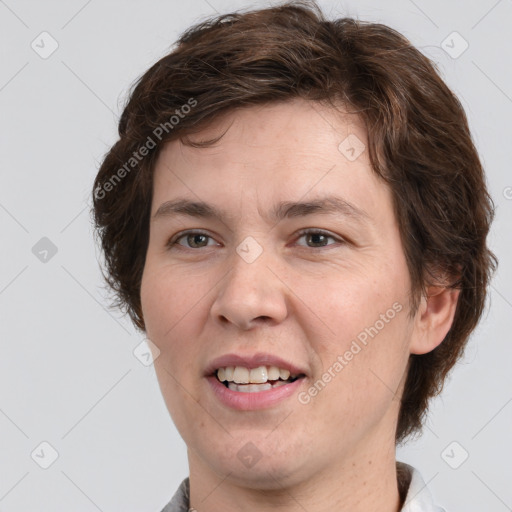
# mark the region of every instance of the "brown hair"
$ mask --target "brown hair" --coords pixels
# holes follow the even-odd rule
[[[436,66],[399,33],[385,25],[348,18],[327,21],[315,3],[297,1],[266,9],[229,14],[210,19],[189,29],[180,37],[174,50],[156,63],[135,83],[119,123],[119,139],[105,157],[94,183],[94,220],[105,258],[106,280],[116,294],[115,306],[124,308],[138,328],[145,330],[139,293],[147,249],[154,163],[161,147],[168,141],[178,138],[187,143],[186,136],[234,108],[270,102],[281,102],[297,97],[351,107],[364,121],[368,134],[368,148],[372,169],[390,186],[412,283],[411,304],[413,315],[428,284],[436,282],[436,273],[450,277],[449,286],[461,289],[453,325],[441,345],[425,355],[411,355],[396,433],[397,442],[420,430],[429,399],[441,391],[445,377],[460,356],[483,311],[489,281],[498,261],[485,242],[494,214],[494,205],[487,191],[483,169],[472,139],[463,107],[438,74]]]

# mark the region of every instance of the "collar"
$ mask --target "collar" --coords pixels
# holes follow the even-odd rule
[[[412,466],[402,462],[396,462],[398,479],[400,484],[407,486],[407,493],[400,512],[446,512],[444,509],[436,505],[419,471]],[[404,480],[401,481],[401,475]]]
[[[399,485],[402,493],[406,495],[400,512],[445,512],[445,510],[435,504],[429,491],[419,471],[412,466],[402,462],[396,462]],[[190,502],[189,504],[190,489],[188,476],[182,482],[169,503],[164,508],[161,512],[189,512]]]

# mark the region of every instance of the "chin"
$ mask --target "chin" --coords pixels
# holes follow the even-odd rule
[[[237,460],[230,464],[226,464],[221,467],[216,468],[212,468],[215,472],[231,483],[242,487],[265,491],[278,490],[299,484],[302,480],[299,474],[298,468],[291,467],[289,460],[277,461],[273,460],[270,464],[261,460],[256,465],[251,468],[244,468]]]
[[[264,438],[260,436],[245,435],[242,439],[229,438],[229,446],[216,446],[212,452],[212,445],[202,447],[206,452],[201,453],[201,457],[214,473],[234,484],[260,490],[278,490],[284,487],[296,485],[311,477],[313,472],[318,471],[310,453],[304,451],[304,444],[295,447],[294,443],[284,447],[285,439],[269,441]],[[250,440],[255,438],[255,442]]]

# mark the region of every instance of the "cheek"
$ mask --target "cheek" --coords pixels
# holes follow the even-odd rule
[[[386,431],[386,435],[392,437],[393,418],[397,416],[400,402],[401,388],[407,364],[408,356],[405,344],[407,326],[405,322],[405,311],[403,310],[383,326],[374,320],[369,326],[356,325],[354,320],[347,317],[339,319],[340,334],[322,346],[316,346],[316,350],[321,356],[322,363],[320,371],[315,376],[306,392],[299,397],[308,418],[322,418],[321,423],[313,420],[316,435],[331,437],[333,429],[351,445],[356,445],[359,438],[382,423],[382,419],[386,417],[391,421],[383,423],[392,430]],[[343,320],[350,324],[345,332],[341,329]]]
[[[201,427],[197,424],[191,425],[191,419],[197,415],[197,405],[200,395],[195,385],[196,375],[192,371],[191,361],[196,361],[198,357],[198,347],[192,341],[198,337],[199,324],[195,316],[191,322],[194,313],[197,317],[199,309],[197,289],[180,281],[181,274],[175,272],[171,273],[168,269],[148,266],[144,271],[141,287],[141,300],[146,328],[147,336],[160,350],[159,356],[154,362],[154,367],[161,391],[168,410],[176,426],[184,439],[187,439],[192,426]]]
[[[327,274],[317,276],[297,275],[293,287],[294,294],[299,297],[304,305],[304,318],[309,318],[303,324],[304,330],[319,329],[326,335],[326,339],[335,344],[354,339],[360,333],[376,324],[379,331],[391,324],[398,314],[397,307],[406,310],[403,303],[407,290],[401,283],[401,276],[391,273],[390,269],[382,270],[375,270],[368,266],[364,269],[360,268],[355,269],[338,266]],[[301,317],[297,315],[297,321],[301,323]]]
[[[407,291],[407,280],[390,268],[385,271],[379,269],[374,273],[349,272],[333,274],[333,279],[322,281],[322,287],[310,288],[307,296],[312,308],[302,326],[308,337],[317,356],[319,374],[327,374],[326,379],[333,383],[326,384],[347,407],[353,407],[354,415],[360,411],[357,401],[378,404],[380,399],[386,401],[386,396],[393,398],[393,393],[399,386],[408,358],[408,341],[411,331],[406,305]],[[307,294],[305,286],[299,293]]]
[[[152,331],[153,335],[158,338],[173,336],[174,332],[185,327],[190,323],[185,320],[187,316],[194,313],[194,305],[199,306],[198,300],[208,289],[200,285],[200,280],[173,266],[168,265],[160,266],[152,263],[151,259],[146,264],[141,283],[141,301],[145,322],[148,329]]]
[[[158,363],[163,364],[173,373],[179,370],[180,366],[177,362],[194,356],[191,352],[194,348],[194,344],[184,342],[198,336],[195,332],[198,328],[200,322],[190,320],[200,309],[199,296],[201,292],[197,287],[190,285],[190,280],[184,284],[181,274],[164,269],[153,270],[149,265],[144,272],[141,285],[141,301],[147,335],[150,340],[157,345],[160,351],[160,355]]]

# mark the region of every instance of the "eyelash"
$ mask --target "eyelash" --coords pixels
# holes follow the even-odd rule
[[[178,241],[187,236],[194,235],[204,235],[210,239],[214,239],[205,232],[197,230],[189,230],[180,233],[171,239],[166,245],[170,249],[178,245]],[[328,232],[322,230],[311,228],[301,230],[298,234],[298,238],[308,235],[315,234],[324,236],[332,239],[336,241],[341,244],[345,244],[347,242],[340,238],[336,237]],[[184,247],[184,249],[194,250],[203,249],[209,246],[198,248]],[[305,248],[316,249],[324,249],[330,246],[314,247],[307,247]]]

